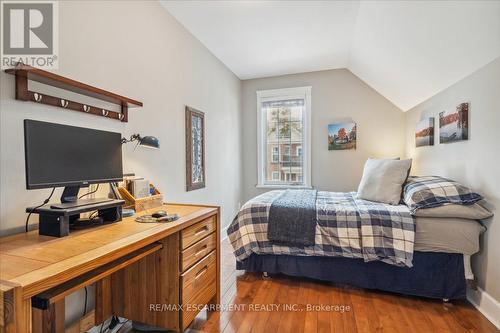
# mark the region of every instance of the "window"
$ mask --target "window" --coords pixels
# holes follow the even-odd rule
[[[311,87],[300,87],[296,88],[257,91],[258,125],[258,187],[310,187],[310,127],[311,105]]]
[[[300,146],[299,145],[296,149],[296,155],[298,156],[302,156],[302,147]]]
[[[272,147],[272,163],[278,163],[279,161],[279,147],[275,146],[277,147]]]
[[[286,162],[290,162],[290,145],[285,145],[284,148],[284,152],[282,157],[282,161]]]

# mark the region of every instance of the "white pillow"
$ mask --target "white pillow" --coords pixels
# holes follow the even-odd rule
[[[400,203],[402,192],[402,188],[408,176],[412,161],[411,159],[405,160],[383,159],[368,159],[365,164],[362,178],[358,188],[358,198],[366,200],[396,205]]]

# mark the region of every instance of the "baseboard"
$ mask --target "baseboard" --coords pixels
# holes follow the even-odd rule
[[[496,326],[497,329],[500,329],[500,303],[497,301],[490,295],[486,292],[480,288],[477,290],[467,289],[467,298],[472,304],[475,307],[492,323]]]

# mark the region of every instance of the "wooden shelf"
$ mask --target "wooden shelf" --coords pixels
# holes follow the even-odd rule
[[[16,76],[16,99],[27,101],[31,101],[54,106],[116,119],[126,122],[128,119],[128,108],[139,107],[143,106],[142,102],[126,97],[62,76],[24,64],[19,64],[14,68],[5,70],[5,72]],[[28,80],[34,81],[101,100],[121,106],[121,113],[108,110],[53,96],[28,90]]]

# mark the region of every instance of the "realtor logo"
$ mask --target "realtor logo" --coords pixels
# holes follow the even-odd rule
[[[2,40],[1,65],[2,69],[14,67],[19,62],[35,67],[47,69],[57,69],[57,63],[58,39],[57,33],[58,27],[58,5],[57,1],[2,1],[1,8],[2,25],[1,26],[2,30],[1,34]]]

